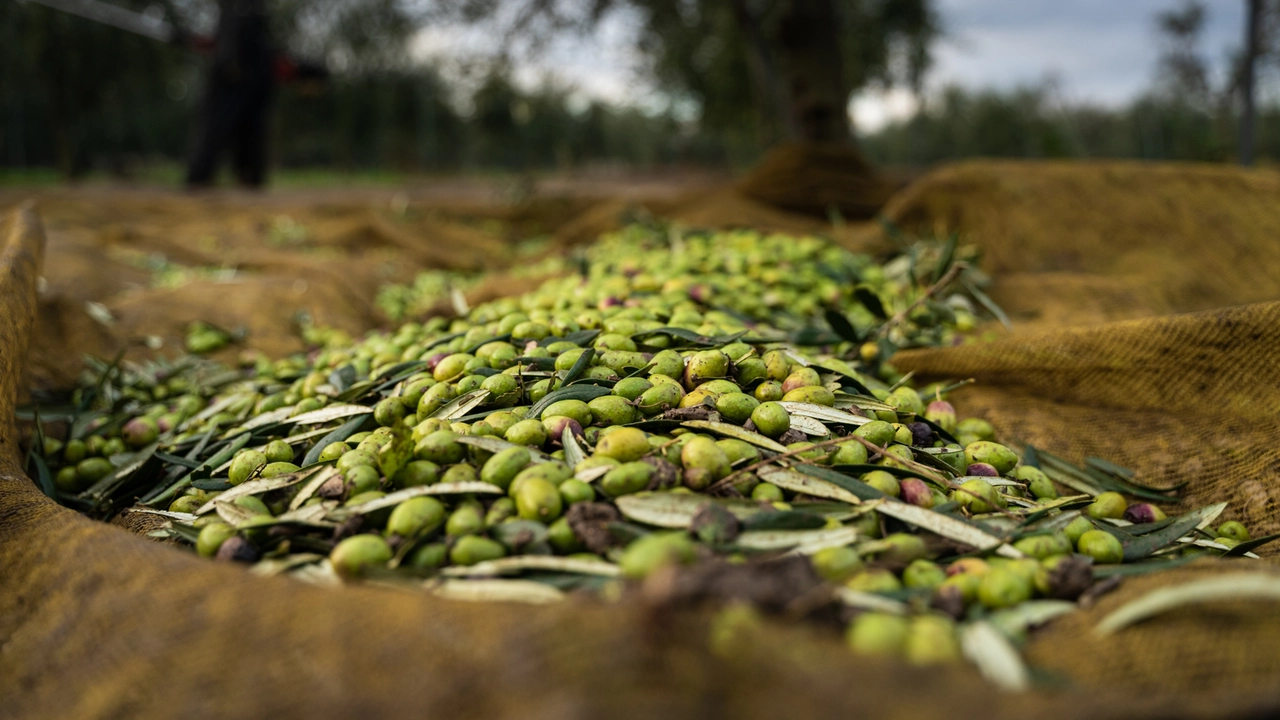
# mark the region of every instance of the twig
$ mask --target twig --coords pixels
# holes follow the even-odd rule
[[[909,306],[885,322],[877,331],[876,337],[884,337],[890,329],[899,324],[914,310],[927,301],[940,290],[954,281],[963,270],[969,268],[966,262],[956,262],[938,282],[927,288],[924,294]]]
[[[723,478],[707,488],[708,493],[732,485],[738,475],[751,472],[761,467],[805,453],[821,447],[832,445],[849,440],[850,436],[834,438],[807,446],[807,447],[794,450],[771,457],[740,469]]]

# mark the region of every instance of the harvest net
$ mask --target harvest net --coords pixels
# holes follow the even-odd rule
[[[57,507],[20,474],[15,430],[9,427],[0,499],[0,692],[15,701],[3,710],[19,717],[144,717],[306,714],[327,717],[424,711],[469,716],[821,716],[862,712],[878,716],[1103,717],[1234,716],[1273,709],[1280,699],[1279,614],[1270,604],[1234,600],[1184,608],[1106,638],[1091,631],[1111,609],[1156,587],[1238,568],[1235,563],[1200,565],[1131,580],[1093,605],[1032,636],[1027,657],[1050,676],[1036,693],[1002,697],[968,669],[923,670],[850,656],[833,634],[766,621],[717,644],[708,614],[633,598],[620,604],[567,603],[541,608],[463,604],[370,588],[322,589],[200,561]],[[1134,469],[1154,485],[1190,482],[1182,495],[1188,508],[1221,499],[1260,536],[1278,531],[1275,424],[1280,302],[1012,336],[991,344],[901,353],[894,364],[918,377],[977,378],[954,398],[965,414],[987,417],[1005,437],[1049,449],[1074,461],[1097,455]],[[1071,168],[977,165],[942,171],[892,202],[887,214],[904,227],[923,222],[960,230],[985,249],[999,299],[1033,325],[1080,325],[1107,317],[1139,317],[1275,298],[1277,281],[1264,271],[1275,249],[1270,229],[1280,224],[1273,174],[1193,168]],[[0,324],[6,348],[27,346],[44,238],[33,213],[12,217],[3,259],[4,312]],[[1178,201],[1196,206],[1136,220],[1093,196],[1060,207],[1062,226],[1046,210],[1053,187],[1078,188],[1089,173],[1110,197],[1109,182],[1137,185],[1172,208]],[[1035,278],[1065,252],[1081,261],[1063,284],[1117,289],[1083,309],[1043,285],[1022,305],[1001,272]],[[6,419],[20,387],[20,352],[1,355]],[[1222,186],[1231,186],[1217,222],[1197,220]],[[971,186],[986,187],[968,201],[945,204]],[[1219,260],[1249,246],[1253,262]],[[1080,228],[1079,247],[1065,230],[1072,221]]]

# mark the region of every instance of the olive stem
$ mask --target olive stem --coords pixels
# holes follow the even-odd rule
[[[926,289],[923,295],[906,308],[895,315],[877,329],[876,337],[884,337],[890,329],[899,324],[914,310],[929,300],[932,296],[955,280],[962,271],[968,268],[967,263],[957,261],[939,281]]]
[[[708,491],[718,490],[733,484],[737,475],[748,473],[772,463],[787,459],[818,448],[846,441],[852,436],[834,438],[774,456],[745,467],[732,473],[708,487]]]

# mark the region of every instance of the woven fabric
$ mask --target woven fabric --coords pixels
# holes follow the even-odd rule
[[[1178,610],[1103,639],[1091,631],[1107,612],[1153,588],[1233,569],[1271,570],[1274,561],[1213,562],[1131,580],[1090,607],[1033,636],[1026,653],[1059,688],[1018,696],[1001,696],[967,667],[923,670],[854,656],[843,647],[838,629],[765,621],[728,643],[711,643],[709,611],[660,609],[633,598],[616,604],[576,601],[548,607],[453,603],[419,593],[376,587],[320,588],[281,578],[261,578],[81,517],[49,501],[19,471],[12,412],[33,317],[43,242],[37,219],[29,210],[12,218],[0,262],[0,439],[0,718],[343,717],[778,717],[1126,718],[1263,716],[1280,706],[1280,606],[1259,602],[1219,602]],[[1191,482],[1181,494],[1186,507],[1221,500],[1258,535],[1280,531],[1280,424],[1280,302],[1255,302],[1280,296],[1276,234],[1255,233],[1255,256],[1232,256],[1245,242],[1238,223],[1269,229],[1276,213],[1257,199],[1275,191],[1273,174],[1207,171],[1119,166],[1110,182],[1166,191],[1172,184],[1230,195],[1253,211],[1220,216],[1216,244],[1196,212],[1199,240],[1169,233],[1164,250],[1145,240],[1142,252],[1104,243],[1103,221],[1080,216],[1081,245],[1047,213],[1039,235],[1034,232],[1035,203],[1022,205],[1006,196],[1003,204],[956,201],[954,213],[938,206],[944,187],[962,197],[965,184],[1013,184],[1034,200],[1056,181],[1075,188],[1077,168],[1048,166],[1040,176],[1020,167],[981,164],[942,172],[894,202],[900,217],[971,229],[987,256],[1001,293],[1052,266],[1053,251],[1081,259],[1062,284],[1123,289],[1146,304],[1127,308],[1110,296],[1076,307],[1079,296],[1043,288],[1030,304],[1041,312],[1018,332],[993,343],[901,354],[894,363],[922,378],[976,378],[953,399],[963,414],[989,418],[1003,435],[1079,461],[1092,454],[1135,469],[1150,484]],[[1169,251],[1181,253],[1180,268],[1146,269],[1134,259]],[[1205,274],[1202,293],[1173,281]],[[1252,305],[1180,315],[1166,314],[1255,301]],[[1096,319],[1140,318],[1086,327]]]

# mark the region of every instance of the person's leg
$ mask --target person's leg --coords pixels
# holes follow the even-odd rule
[[[186,182],[189,187],[207,187],[212,185],[216,174],[219,157],[229,138],[233,128],[233,101],[231,90],[212,81],[198,112],[193,147],[189,161]]]
[[[267,120],[269,96],[266,91],[254,93],[246,98],[237,127],[235,142],[234,168],[240,184],[249,188],[260,188],[265,184],[268,155],[267,148]]]

